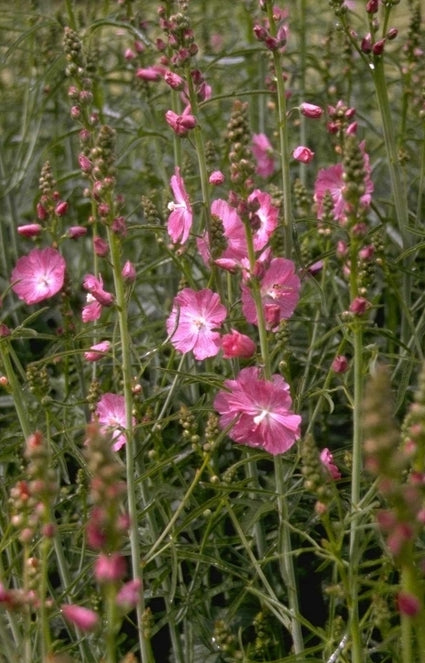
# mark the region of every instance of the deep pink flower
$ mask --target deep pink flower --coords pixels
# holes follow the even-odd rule
[[[175,201],[169,203],[168,208],[171,212],[168,218],[167,229],[173,243],[177,243],[184,244],[188,239],[192,224],[193,217],[192,210],[187,192],[184,183],[183,179],[180,174],[180,169],[176,166],[175,172],[170,181],[170,185],[174,195]]]
[[[76,239],[80,237],[85,236],[87,233],[87,228],[86,228],[82,226],[71,226],[68,230],[68,237],[72,239]]]
[[[84,353],[84,358],[88,361],[93,362],[97,361],[103,357],[104,357],[106,353],[110,350],[111,345],[109,341],[105,340],[94,345],[90,347],[90,350]]]
[[[271,195],[258,189],[256,189],[248,196],[248,205],[256,208],[251,221],[253,233],[254,250],[259,251],[265,247],[278,224],[278,216],[279,212],[278,208],[273,205]]]
[[[207,288],[196,292],[190,288],[185,288],[175,296],[171,313],[166,322],[167,333],[171,336],[171,343],[179,351],[183,353],[193,351],[195,358],[199,360],[214,356],[220,351],[220,335],[217,329],[223,322],[227,314],[226,308],[221,304],[219,295]]]
[[[86,299],[86,304],[82,310],[82,320],[84,323],[91,322],[95,321],[99,319],[102,313],[103,307],[91,294],[87,294]]]
[[[338,468],[334,462],[333,455],[328,448],[324,448],[320,454],[320,459],[327,472],[329,473],[331,478],[335,480],[341,478],[341,474]]]
[[[112,433],[113,449],[117,451],[126,443],[126,436],[124,430],[127,424],[126,419],[125,400],[124,396],[112,393],[106,393],[102,395],[96,407],[96,416],[98,421],[102,426],[103,431]],[[134,426],[136,421],[133,416],[132,422]]]
[[[251,357],[255,353],[256,345],[254,342],[249,336],[242,334],[236,330],[232,329],[231,332],[223,335],[222,340],[223,358],[232,358],[236,357],[247,358]]]
[[[267,178],[273,174],[275,165],[274,163],[273,148],[267,136],[263,133],[253,134],[252,139],[252,152],[256,161],[256,173],[261,177]]]
[[[177,135],[184,136],[192,129],[196,126],[197,122],[195,117],[191,113],[191,107],[187,106],[184,110],[182,114],[178,114],[171,110],[168,110],[165,115],[165,118],[168,124],[174,131]]]
[[[97,627],[99,620],[98,614],[92,610],[84,607],[72,604],[65,604],[60,607],[64,616],[64,617],[82,631],[90,631]]]
[[[300,111],[305,117],[316,119],[321,117],[323,113],[323,109],[319,106],[305,102],[300,104]]]
[[[29,224],[22,225],[17,227],[18,234],[22,236],[31,238],[39,235],[42,229],[41,225],[37,223],[33,223]]]
[[[100,236],[96,236],[94,237],[93,238],[93,243],[94,251],[97,255],[101,257],[105,257],[108,254],[109,250],[109,245],[107,241],[101,237]]]
[[[227,246],[218,258],[214,261],[219,267],[232,271],[241,264],[242,260],[247,257],[247,248],[245,228],[235,208],[231,206],[228,202],[222,199],[214,200],[211,206],[211,214],[219,218],[222,222]],[[207,232],[202,237],[197,240],[198,249],[204,261],[208,265],[211,259]]]
[[[27,304],[36,304],[58,293],[62,288],[64,283],[66,264],[62,255],[55,249],[49,247],[42,249],[33,249],[27,256],[23,256],[19,258],[11,274],[12,290]]]
[[[349,307],[349,311],[357,315],[361,315],[365,313],[370,307],[370,302],[364,297],[359,296],[354,298]]]
[[[217,170],[211,173],[209,177],[209,183],[215,185],[219,185],[223,183],[225,179],[224,175],[221,171]]]
[[[289,386],[280,375],[273,375],[269,381],[262,378],[260,369],[256,367],[249,367],[241,370],[237,378],[226,380],[224,384],[225,390],[219,392],[214,401],[214,408],[220,413],[220,427],[223,429],[231,426],[228,434],[230,438],[239,443],[254,447],[260,447],[274,455],[283,453],[289,449],[300,436],[301,417],[291,411],[292,401],[289,392]]]
[[[298,161],[302,163],[310,163],[314,157],[314,152],[309,148],[305,146],[300,145],[295,148],[293,152],[293,158]]]
[[[418,597],[411,593],[404,591],[400,591],[397,597],[397,606],[400,613],[409,617],[416,617],[421,610],[421,603]]]
[[[274,330],[282,319],[288,319],[293,313],[298,302],[300,289],[300,280],[295,271],[295,265],[291,260],[283,258],[273,258],[260,281],[260,292],[268,329]],[[242,283],[242,308],[247,321],[253,324],[257,324],[257,316],[255,303],[248,285]]]
[[[343,355],[337,355],[334,359],[331,365],[331,369],[336,373],[343,373],[347,371],[348,370],[349,364],[347,357]]]

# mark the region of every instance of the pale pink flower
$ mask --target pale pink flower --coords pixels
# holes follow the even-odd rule
[[[221,345],[219,332],[217,330],[223,322],[227,314],[226,308],[221,304],[219,295],[207,288],[196,292],[190,288],[185,288],[175,296],[171,313],[166,322],[166,327],[172,344],[179,352],[186,353],[192,350],[196,359],[200,360],[214,356],[218,353]]]
[[[256,189],[248,196],[248,205],[255,210],[251,215],[251,224],[253,233],[254,250],[259,251],[265,247],[278,224],[278,217],[279,211],[277,207],[273,205],[271,195],[258,189]]]
[[[331,478],[335,480],[341,478],[341,474],[338,468],[334,462],[333,455],[328,448],[324,448],[320,454],[320,459],[324,467],[329,474]]]
[[[27,304],[35,304],[53,296],[60,291],[64,283],[66,264],[62,255],[55,249],[49,247],[42,249],[33,249],[27,256],[23,256],[19,258],[11,274],[12,290]]]
[[[235,208],[231,206],[228,202],[222,199],[213,200],[211,207],[211,214],[221,220],[227,245],[219,257],[214,261],[217,266],[232,271],[241,264],[242,260],[247,257],[247,252],[246,234],[244,226]],[[198,249],[204,261],[207,265],[211,262],[211,258],[207,232],[202,237],[197,240]]]
[[[191,107],[187,106],[184,110],[182,114],[178,114],[171,110],[168,110],[165,115],[165,119],[168,124],[174,131],[177,135],[184,136],[191,130],[196,126],[197,122],[195,117],[191,113]]]
[[[94,345],[89,348],[91,349],[84,353],[84,358],[88,361],[93,362],[97,361],[103,357],[104,357],[106,353],[110,350],[111,345],[109,341],[105,340]]]
[[[302,163],[310,163],[314,157],[314,152],[309,148],[305,146],[300,145],[295,148],[293,152],[293,158],[298,161]]]
[[[97,627],[99,620],[98,614],[92,610],[84,607],[72,604],[65,604],[61,606],[62,612],[67,621],[68,621],[74,625],[82,631],[91,631]]]
[[[112,393],[104,393],[97,404],[95,413],[98,421],[102,426],[103,432],[112,432],[113,449],[117,452],[126,442],[126,436],[124,431],[127,425],[126,416],[125,400],[124,396]],[[132,416],[132,424],[135,425],[136,421]]]
[[[42,229],[41,225],[37,223],[33,223],[29,224],[22,225],[17,227],[17,231],[19,235],[30,238],[35,237],[39,235]]]
[[[103,307],[91,294],[87,294],[86,299],[86,304],[82,310],[82,320],[84,323],[91,322],[95,321],[99,319],[102,313]]]
[[[295,265],[291,260],[283,258],[273,258],[260,281],[260,291],[267,328],[274,330],[282,319],[288,319],[293,313],[298,302],[300,289],[300,280],[295,271]],[[253,324],[258,324],[255,303],[248,285],[242,283],[242,308],[247,321]]]
[[[171,212],[168,218],[167,227],[168,233],[174,243],[184,244],[188,239],[192,224],[193,217],[191,205],[188,196],[183,179],[180,174],[180,169],[176,166],[174,175],[170,178],[170,185],[174,195],[175,201],[169,203],[168,208]]]
[[[301,417],[291,411],[292,402],[289,391],[289,386],[281,375],[273,375],[270,380],[263,379],[259,367],[249,367],[241,370],[237,378],[226,380],[224,384],[225,390],[219,392],[214,401],[214,408],[220,413],[220,425],[222,429],[230,427],[228,434],[230,438],[239,443],[262,448],[274,455],[286,452],[300,436]]]
[[[267,136],[263,133],[253,134],[252,139],[252,152],[256,161],[256,173],[261,177],[267,178],[273,174],[275,166],[273,152],[273,148]]]
[[[250,337],[232,328],[231,332],[223,335],[222,340],[223,357],[226,358],[235,358],[234,357],[249,358],[255,353],[256,345]]]
[[[142,583],[140,579],[136,578],[136,579],[131,580],[124,584],[119,591],[116,597],[116,604],[122,609],[126,611],[130,611],[136,607],[140,601],[140,596],[142,588]]]
[[[138,68],[136,72],[136,77],[142,80],[149,82],[155,82],[160,80],[162,72],[160,67],[151,66],[146,68]]]
[[[114,553],[110,554],[101,553],[96,559],[94,567],[94,573],[96,580],[100,583],[112,583],[116,582],[124,577],[126,573],[126,561],[122,554],[115,551]]]
[[[219,185],[223,183],[225,179],[224,175],[221,171],[217,170],[211,173],[209,177],[209,183],[215,185]]]
[[[131,261],[127,260],[124,265],[121,272],[123,279],[130,282],[135,280],[136,276],[136,270],[134,265]]]

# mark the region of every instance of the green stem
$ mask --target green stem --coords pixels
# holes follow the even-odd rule
[[[286,486],[287,483],[284,475],[282,458],[278,456],[274,456],[274,463],[279,521],[278,551],[281,573],[286,586],[288,597],[288,602],[291,615],[291,624],[290,629],[293,641],[294,654],[301,654],[304,650],[304,646],[300,618],[297,587],[295,576],[291,538],[289,526],[289,515]]]
[[[25,438],[29,437],[31,433],[31,426],[27,416],[26,399],[16,375],[11,359],[11,354],[14,354],[10,342],[6,339],[4,342],[0,343],[0,352],[6,375],[12,395],[14,404],[20,425]]]
[[[107,230],[110,249],[118,319],[119,325],[122,363],[122,378],[125,403],[126,425],[126,473],[128,508],[130,523],[129,533],[133,579],[142,582],[141,560],[139,538],[136,487],[136,452],[133,421],[133,396],[131,380],[132,375],[131,370],[130,336],[128,326],[128,311],[124,283],[121,273],[120,250],[120,240],[108,226]],[[143,592],[141,592],[137,610],[139,641],[142,663],[152,663],[153,657],[149,641],[145,636],[143,625],[143,615],[145,608]]]

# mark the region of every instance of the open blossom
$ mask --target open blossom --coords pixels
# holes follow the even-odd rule
[[[96,301],[103,306],[109,306],[113,304],[114,298],[112,294],[108,292],[103,289],[103,281],[100,273],[98,278],[91,274],[87,274],[84,278],[83,282],[83,286],[85,290],[89,292]]]
[[[260,281],[260,291],[267,328],[273,330],[278,327],[280,320],[290,318],[298,302],[301,283],[299,278],[295,271],[295,265],[291,260],[283,258],[274,258],[266,269]],[[257,325],[257,314],[254,300],[252,296],[250,287],[246,284],[242,284],[242,304],[243,312],[248,322]]]
[[[255,212],[251,215],[251,222],[253,234],[253,238],[254,250],[259,251],[265,247],[278,224],[278,208],[273,204],[271,195],[258,189],[256,189],[248,196],[248,205],[255,208]]]
[[[252,152],[256,161],[256,173],[261,177],[266,178],[273,174],[275,165],[274,163],[273,148],[267,136],[263,133],[261,133],[252,135]]]
[[[175,296],[171,313],[166,322],[167,333],[171,336],[171,343],[179,352],[186,353],[192,351],[197,360],[202,360],[216,355],[221,347],[220,334],[217,330],[223,322],[227,314],[226,308],[221,302],[218,294],[209,289],[196,291],[189,288],[185,288]]]
[[[126,436],[124,431],[127,424],[126,419],[125,400],[124,396],[112,393],[104,393],[97,404],[95,413],[98,421],[102,428],[102,432],[112,432],[113,449],[117,452],[126,442]],[[132,416],[132,422],[135,426],[136,420]]]
[[[82,310],[82,321],[85,323],[89,322],[93,322],[99,319],[102,313],[103,308],[101,304],[89,293],[86,296],[86,303]]]
[[[49,247],[42,249],[33,249],[27,256],[23,256],[19,258],[11,274],[12,290],[27,304],[36,304],[58,293],[62,288],[64,283],[66,264],[62,255],[55,249]]]
[[[219,392],[214,401],[214,408],[220,413],[220,428],[231,427],[227,435],[236,442],[250,446],[262,448],[274,455],[286,452],[300,436],[301,417],[291,411],[292,402],[289,391],[289,386],[281,375],[273,375],[270,380],[263,379],[259,367],[249,367],[241,370],[237,378],[226,380],[224,384],[225,390]]]
[[[174,243],[179,243],[184,244],[188,239],[192,224],[193,217],[192,210],[187,192],[184,183],[183,179],[180,174],[180,169],[176,166],[175,172],[170,181],[170,185],[174,195],[175,201],[169,203],[168,208],[171,212],[168,218],[167,227],[168,233]]]

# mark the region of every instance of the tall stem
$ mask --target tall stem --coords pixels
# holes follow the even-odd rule
[[[141,561],[138,526],[136,483],[136,453],[132,409],[133,411],[133,395],[131,381],[131,365],[130,336],[128,326],[128,310],[123,279],[121,274],[120,253],[120,239],[107,227],[108,238],[111,254],[111,259],[116,300],[116,305],[119,324],[122,365],[122,378],[125,403],[126,427],[126,473],[128,508],[130,521],[130,544],[133,579],[142,581]],[[143,593],[141,592],[137,610],[139,641],[142,663],[152,663],[153,659],[149,640],[145,637],[143,625],[143,616],[145,607]]]

